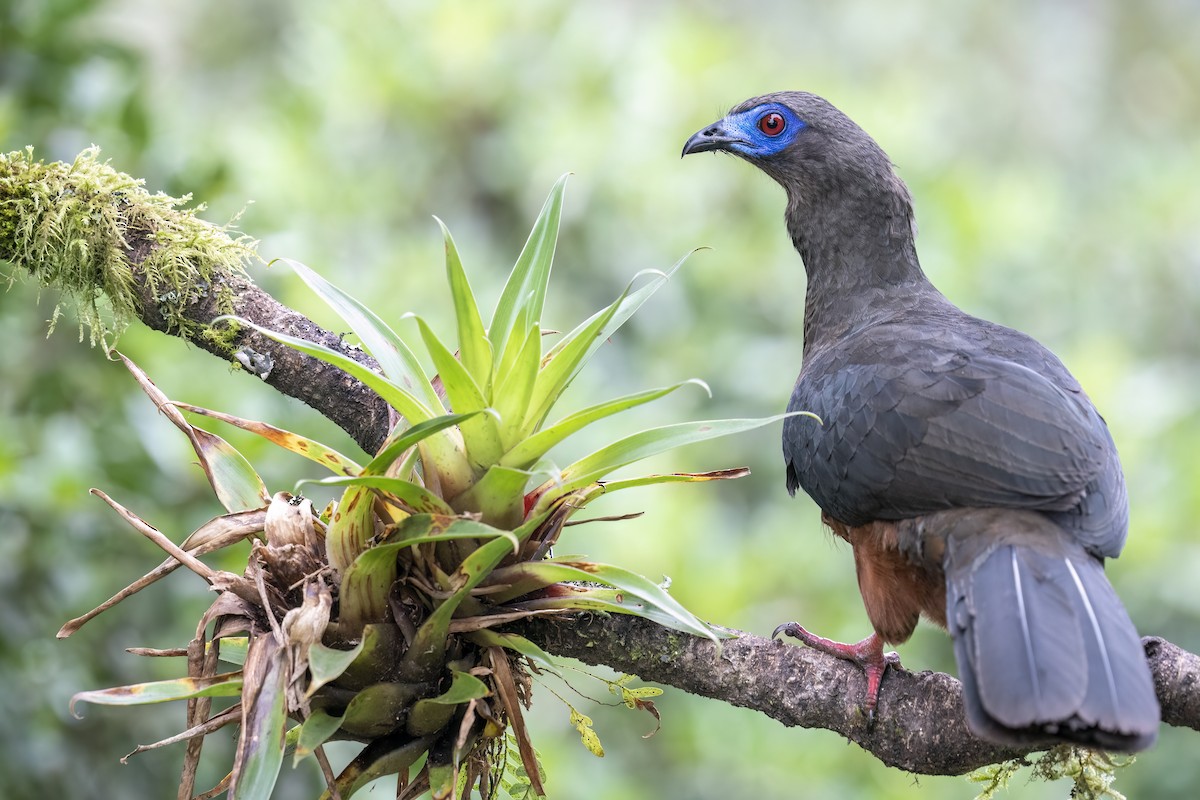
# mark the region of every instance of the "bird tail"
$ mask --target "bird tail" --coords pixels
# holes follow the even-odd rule
[[[1055,739],[1116,751],[1136,752],[1155,742],[1161,714],[1139,635],[1103,571],[1102,563],[1047,517],[1034,512],[1007,511],[964,518],[946,541],[947,623],[952,636],[971,729],[985,738],[1013,744],[1030,744]]]

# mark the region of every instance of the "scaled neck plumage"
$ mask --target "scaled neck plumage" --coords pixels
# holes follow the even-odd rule
[[[790,236],[804,263],[808,281],[805,306],[804,351],[806,358],[813,349],[835,342],[849,332],[918,302],[946,302],[921,271],[915,248],[912,206],[908,190],[893,174],[890,182],[869,193],[853,193],[835,188],[818,197],[801,197],[789,191],[786,221]]]

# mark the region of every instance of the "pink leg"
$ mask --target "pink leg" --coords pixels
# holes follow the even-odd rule
[[[888,667],[901,665],[899,656],[896,652],[883,653],[883,641],[875,633],[854,644],[842,643],[814,635],[795,622],[781,624],[774,632],[772,638],[778,637],[781,633],[800,640],[809,647],[852,662],[860,666],[866,675],[867,683],[866,694],[863,701],[863,708],[867,715],[868,723],[873,723],[882,679]]]

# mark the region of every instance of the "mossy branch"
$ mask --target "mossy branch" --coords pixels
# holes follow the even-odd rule
[[[142,293],[147,291],[170,331],[191,332],[198,326],[181,311],[209,292],[229,292],[225,279],[245,277],[243,263],[254,256],[255,242],[244,236],[232,237],[228,228],[215,226],[196,217],[203,206],[187,208],[190,198],[148,193],[141,182],[99,160],[99,148],[87,148],[72,163],[35,161],[32,147],[0,156],[0,257],[25,268],[40,284],[61,290],[78,308],[81,328],[89,327],[92,344],[106,342],[140,313]],[[101,302],[111,309],[111,318],[102,312]]]
[[[304,401],[347,431],[368,452],[376,451],[388,428],[388,408],[379,397],[341,370],[257,334],[228,323],[211,324],[219,315],[234,314],[264,327],[319,342],[374,368],[375,363],[368,355],[343,343],[341,338],[281,304],[253,284],[244,269],[247,262],[257,258],[254,240],[199,218],[203,206],[188,207],[191,198],[148,193],[141,181],[112,168],[94,147],[83,151],[72,163],[35,161],[32,148],[0,155],[0,259],[14,264],[9,283],[25,272],[42,286],[57,290],[78,308],[81,338],[88,327],[92,343],[107,346],[131,320],[138,319],[151,328],[180,337],[253,374],[285,394]]]
[[[375,452],[388,431],[389,409],[378,396],[342,371],[249,331],[211,327],[214,318],[230,312],[265,327],[332,347],[375,369],[374,360],[255,287],[243,267],[255,255],[253,241],[201,220],[186,199],[149,194],[138,181],[99,161],[96,149],[85,150],[73,164],[35,162],[29,149],[0,156],[0,256],[45,286],[59,289],[79,304],[81,321],[91,327],[93,342],[107,342],[130,318],[187,340],[225,360],[238,363],[280,391],[305,402],[347,431],[367,452]],[[548,652],[608,666],[699,695],[755,710],[789,725],[827,728],[860,745],[888,765],[924,774],[960,774],[984,765],[1019,759],[1032,750],[999,747],[974,737],[965,727],[960,683],[948,675],[891,670],[883,685],[875,725],[869,728],[859,709],[863,677],[860,670],[829,655],[740,633],[719,650],[711,641],[681,634],[633,616],[531,619],[516,627]],[[1200,658],[1160,638],[1144,639],[1166,724],[1200,729]],[[103,319],[103,301],[111,310],[111,322]]]

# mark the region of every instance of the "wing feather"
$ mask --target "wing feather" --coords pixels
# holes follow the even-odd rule
[[[936,340],[921,340],[876,328],[805,364],[788,409],[812,411],[824,422],[793,416],[784,425],[784,452],[796,481],[827,513],[848,524],[861,524],[874,519],[899,519],[961,506],[995,506],[1066,512],[1078,506],[1089,485],[1101,477],[1114,454],[1106,428],[1086,397],[1019,363],[986,353],[971,353]]]

